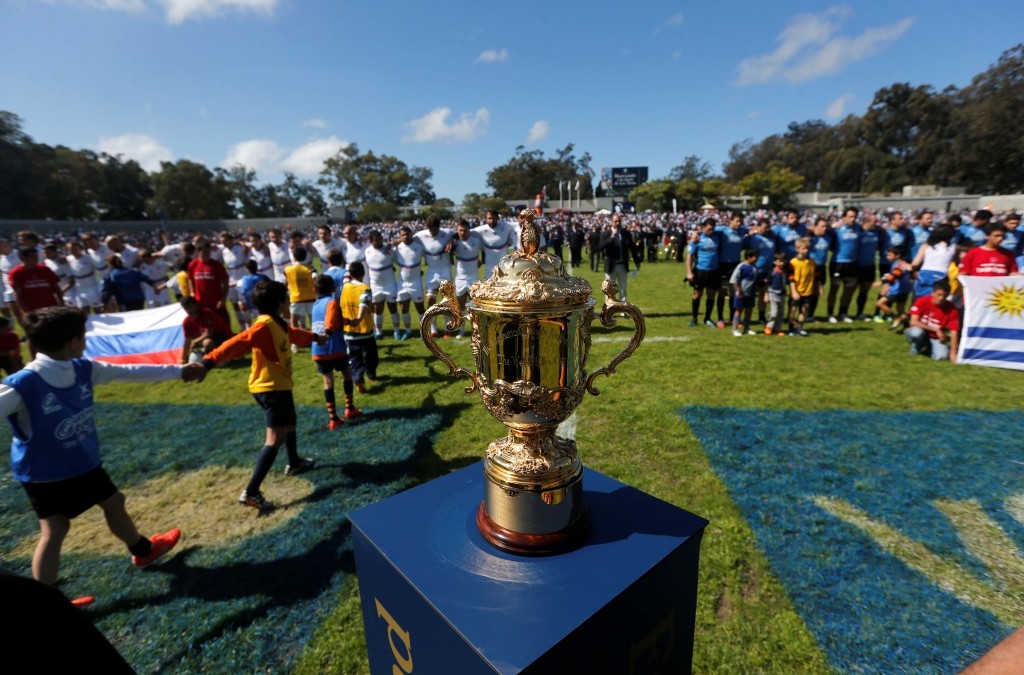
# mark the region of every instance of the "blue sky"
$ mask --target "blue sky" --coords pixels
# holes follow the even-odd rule
[[[651,178],[662,176],[692,153],[720,167],[733,143],[785,130],[788,122],[862,114],[877,89],[895,82],[963,86],[1021,39],[1024,4],[1017,0],[979,0],[975,2],[719,3],[673,1],[564,3],[523,1],[517,3],[318,0],[0,0],[0,108],[18,114],[35,141],[120,153],[154,169],[160,160],[191,158],[212,167],[240,163],[256,169],[261,180],[279,180],[285,170],[313,179],[325,158],[347,143],[433,169],[436,194],[458,201],[468,192],[486,192],[486,171],[509,160],[518,144],[550,154],[570,142],[593,156],[592,166],[649,166]]]

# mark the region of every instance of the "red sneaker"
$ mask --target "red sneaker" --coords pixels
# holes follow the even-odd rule
[[[72,605],[79,608],[88,606],[94,603],[96,597],[89,595],[73,599],[70,601]]]
[[[150,553],[146,556],[142,557],[132,555],[132,565],[141,568],[145,568],[169,551],[178,543],[182,532],[178,528],[174,528],[162,534],[156,534],[150,538],[152,546]]]
[[[334,417],[329,420],[328,428],[331,432],[340,428],[344,425],[344,420],[338,417]]]
[[[346,407],[344,414],[346,420],[350,420],[355,418],[361,415],[363,413],[360,409],[353,407]]]

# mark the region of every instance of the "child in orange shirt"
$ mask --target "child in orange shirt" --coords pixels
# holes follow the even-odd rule
[[[307,330],[288,325],[282,316],[288,309],[289,297],[287,286],[279,282],[262,280],[253,290],[253,301],[260,314],[249,329],[240,333],[206,355],[203,362],[208,370],[245,353],[252,351],[252,365],[247,387],[259,406],[266,412],[266,438],[248,484],[239,497],[239,503],[262,511],[272,509],[273,505],[262,496],[260,486],[273,465],[281,445],[285,445],[288,457],[288,464],[284,471],[286,475],[296,475],[315,467],[315,460],[297,455],[296,414],[292,390],[293,386],[291,367],[292,353],[289,345],[308,346],[314,342],[322,344],[327,336],[317,336]]]

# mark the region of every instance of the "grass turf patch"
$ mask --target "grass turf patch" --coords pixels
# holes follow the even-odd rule
[[[102,525],[102,517],[93,513],[74,524],[62,563],[63,590],[71,596],[95,594],[98,601],[86,611],[129,663],[140,672],[231,672],[263,669],[278,671],[293,663],[321,622],[334,611],[345,578],[353,571],[348,526],[344,516],[350,510],[393,494],[414,482],[411,471],[431,449],[433,436],[451,421],[454,411],[437,405],[429,411],[367,409],[358,422],[332,434],[311,426],[315,411],[300,408],[301,454],[318,457],[318,468],[293,479],[282,476],[284,450],[265,486],[265,494],[283,506],[265,517],[236,503],[264,436],[262,414],[253,406],[166,406],[157,413],[144,405],[100,404],[96,413],[104,446],[105,468],[130,498],[129,509],[142,527],[165,529],[179,524],[184,538],[167,559],[143,571],[131,567],[126,550]],[[0,488],[0,499],[6,506],[0,518],[0,546],[5,564],[27,575],[36,523],[21,488],[8,479]]]
[[[1024,467],[1011,461],[1010,450],[1019,444],[1019,414],[1012,412],[957,411],[902,413],[831,411],[810,415],[799,412],[692,407],[682,411],[755,532],[758,544],[836,669],[845,672],[955,672],[967,666],[1024,620],[1024,520],[1013,514],[1013,505],[1024,496]],[[970,429],[974,443],[965,443],[963,428]]]

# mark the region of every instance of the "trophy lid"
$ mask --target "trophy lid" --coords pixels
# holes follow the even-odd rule
[[[522,252],[514,252],[503,257],[496,266],[491,277],[487,280],[475,282],[471,287],[469,293],[474,304],[481,307],[496,306],[501,309],[517,309],[524,310],[585,304],[592,296],[592,288],[589,282],[582,278],[569,275],[559,258],[539,251],[540,232],[534,222],[534,212],[525,208],[518,215],[521,231]]]

